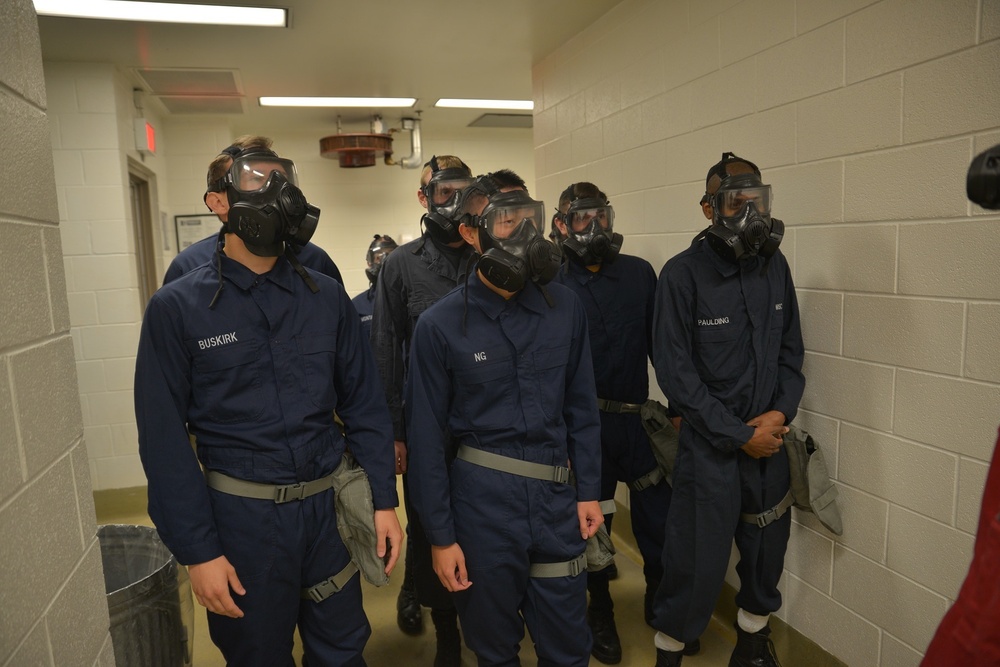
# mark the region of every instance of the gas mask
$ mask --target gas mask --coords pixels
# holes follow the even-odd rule
[[[392,238],[387,236],[375,235],[374,239],[369,248],[366,254],[366,259],[367,267],[365,271],[369,280],[372,285],[376,284],[378,275],[381,270],[383,261],[387,255],[397,248],[397,244]]]
[[[734,263],[746,257],[760,256],[768,260],[777,250],[784,233],[784,223],[770,216],[771,204],[771,187],[762,183],[760,177],[752,173],[744,173],[727,177],[722,181],[717,192],[710,197],[713,211],[713,224],[706,232],[706,238],[713,249],[722,257]]]
[[[459,204],[459,193],[473,182],[471,171],[463,163],[462,167],[439,169],[436,156],[431,158],[430,164],[432,171],[430,180],[421,189],[427,199],[428,211],[422,218],[422,223],[435,242],[446,244],[457,242],[462,240],[455,220]]]
[[[215,184],[215,191],[225,191],[230,205],[225,231],[238,235],[253,254],[264,257],[282,256],[287,245],[297,248],[306,244],[315,232],[320,212],[318,208],[308,203],[297,185],[297,175],[292,161],[280,158],[269,149],[251,148],[236,155],[226,175]]]
[[[551,281],[558,271],[560,258],[559,250],[545,239],[542,232],[544,221],[544,203],[533,200],[523,189],[509,192],[495,192],[489,195],[489,201],[480,216],[470,216],[472,220],[466,219],[465,224],[479,227],[479,239],[483,254],[478,263],[478,269],[492,285],[509,292],[519,292],[530,280],[541,285]]]
[[[580,198],[571,202],[569,210],[561,217],[567,228],[567,237],[563,240],[564,251],[570,258],[586,267],[604,263],[613,263],[618,257],[623,241],[623,235],[613,232],[614,210],[607,201],[599,198]]]

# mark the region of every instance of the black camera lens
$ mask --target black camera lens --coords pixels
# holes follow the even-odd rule
[[[985,209],[996,210],[1000,209],[1000,143],[976,156],[970,164],[967,177],[967,198]]]

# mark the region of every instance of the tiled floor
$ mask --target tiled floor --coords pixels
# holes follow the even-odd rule
[[[409,637],[398,630],[395,620],[395,602],[401,578],[397,572],[387,587],[377,588],[364,584],[365,608],[374,631],[366,649],[365,656],[370,667],[432,666],[434,657],[434,634],[429,612],[424,612],[425,633],[417,637]],[[620,575],[611,585],[616,607],[616,621],[623,645],[623,667],[651,667],[655,664],[654,631],[645,624],[642,611],[643,585],[642,569],[634,555],[620,547],[617,562]],[[702,636],[702,653],[684,659],[684,667],[714,667],[727,665],[734,641],[733,631],[714,621]],[[145,495],[137,495],[120,504],[97,503],[99,523],[118,523],[151,525],[145,510]],[[194,667],[219,667],[226,663],[208,637],[206,611],[195,603]],[[525,638],[521,655],[523,665],[535,665],[535,656],[530,640]],[[463,664],[469,667],[476,665],[475,655],[464,648]],[[301,660],[301,646],[296,641],[295,654],[297,662]],[[598,661],[591,659],[591,666],[602,665]]]

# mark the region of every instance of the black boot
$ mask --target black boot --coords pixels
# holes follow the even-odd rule
[[[592,631],[593,641],[591,653],[599,662],[610,665],[618,664],[622,659],[622,649],[614,619],[613,604],[609,589],[609,579],[604,571],[588,573],[588,590],[590,594],[590,602],[588,610],[588,622]]]
[[[657,659],[654,667],[680,667],[683,655],[681,652],[672,652],[661,649],[657,649]]]
[[[778,662],[773,643],[770,638],[770,627],[766,626],[756,633],[750,633],[743,630],[738,624],[735,625],[737,632],[737,643],[730,658],[729,667],[781,667]]]
[[[411,635],[419,635],[423,630],[421,606],[418,601],[413,578],[413,560],[404,565],[404,577],[397,601],[397,624],[404,633]]]
[[[432,609],[431,614],[436,633],[436,651],[434,663],[434,667],[459,667],[461,663],[461,637],[458,626],[457,610],[453,609]]]

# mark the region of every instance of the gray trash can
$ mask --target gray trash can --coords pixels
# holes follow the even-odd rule
[[[105,585],[110,617],[110,629],[117,667],[185,667],[192,664],[193,634],[193,607],[191,589],[186,568],[180,566],[152,528],[133,525],[101,525],[98,529],[104,572]]]

